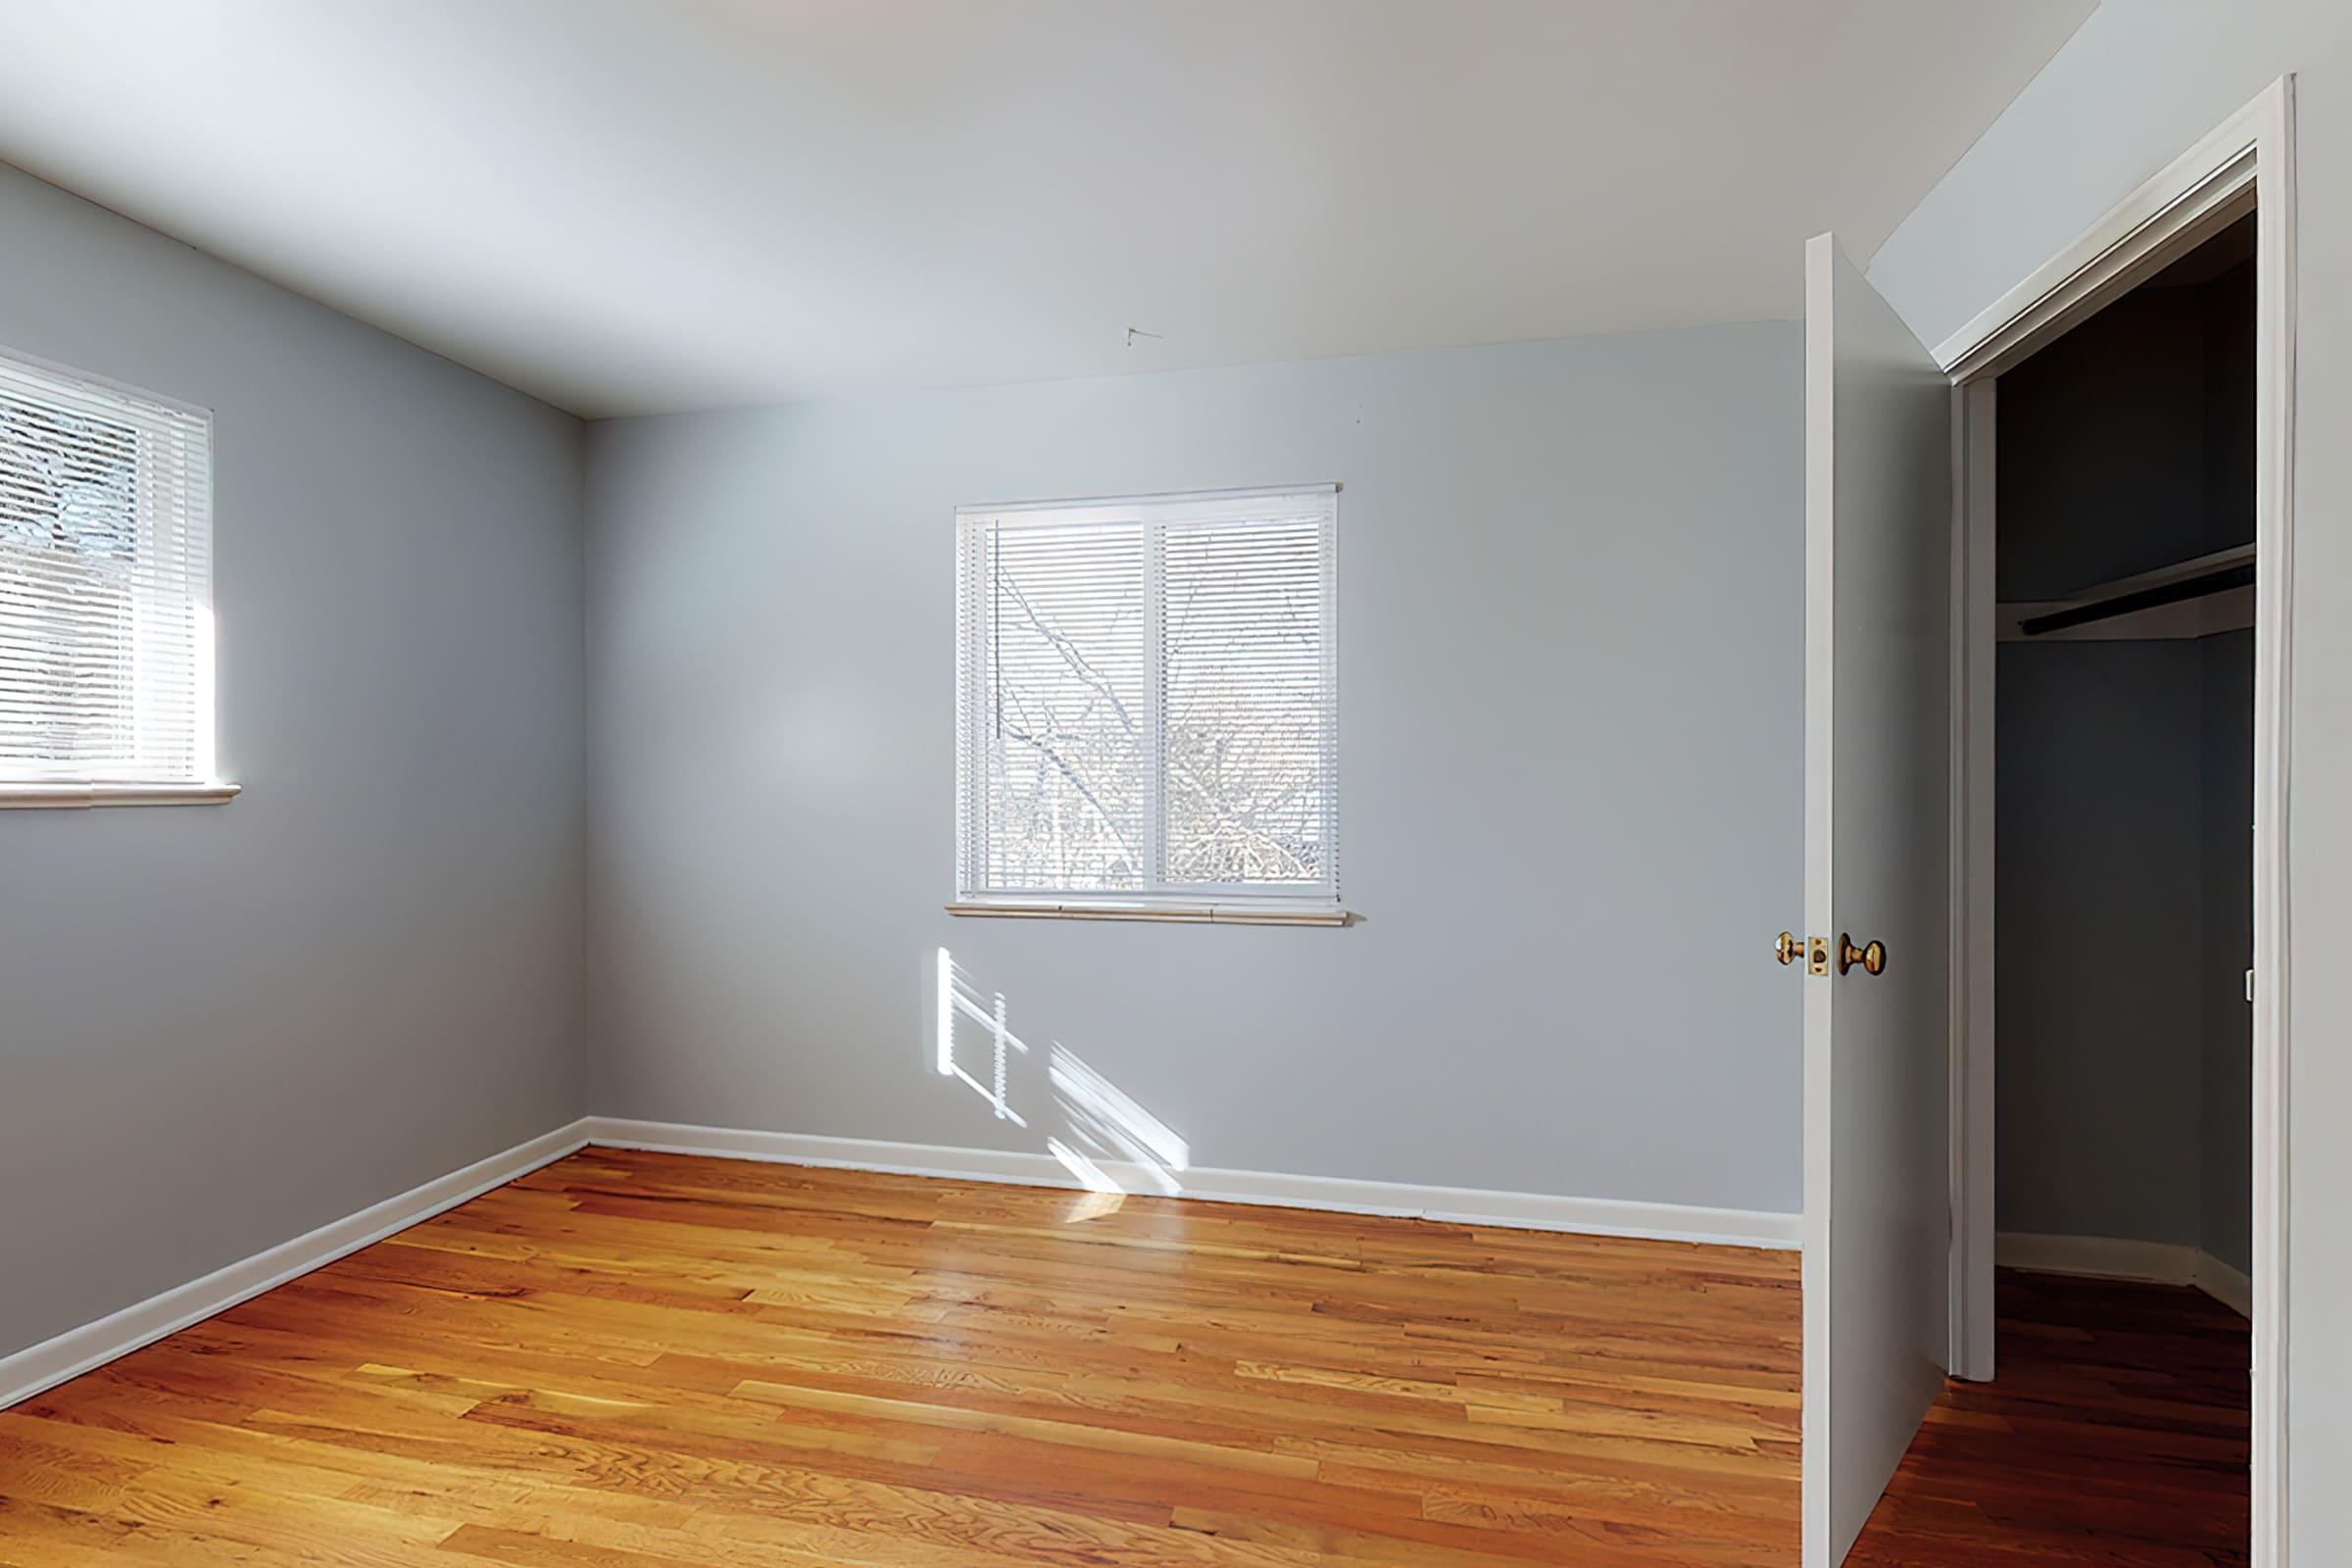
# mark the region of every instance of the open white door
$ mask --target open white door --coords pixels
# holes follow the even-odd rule
[[[1827,234],[1807,246],[1805,808],[1804,1131],[1802,1528],[1804,1568],[1833,1568],[1842,1561],[1941,1386],[1947,1344],[1947,1267],[1950,1210],[1947,1155],[1950,611],[1953,554],[1950,386],[1935,361]]]

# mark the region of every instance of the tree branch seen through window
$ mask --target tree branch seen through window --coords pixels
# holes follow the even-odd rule
[[[960,663],[959,895],[966,898],[1090,895],[1128,899],[1268,896],[1337,901],[1336,704],[1332,616],[1336,496],[1323,490],[1048,506],[962,515],[959,528]]]

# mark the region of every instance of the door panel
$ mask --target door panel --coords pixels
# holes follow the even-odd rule
[[[1834,1568],[1845,1554],[1941,1386],[1947,1339],[1950,1212],[1947,1154],[1950,620],[1953,554],[1950,386],[1930,355],[1826,234],[1807,249],[1806,408],[1805,910],[1809,931],[1829,944],[1828,973],[1804,976],[1805,1124],[1803,1522],[1806,1568]],[[1838,972],[1840,935],[1886,946],[1884,973]]]

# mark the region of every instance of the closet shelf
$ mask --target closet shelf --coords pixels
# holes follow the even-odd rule
[[[2195,638],[2251,627],[2253,623],[2255,547],[2249,544],[2205,555],[2156,569],[2092,585],[2059,601],[2003,602],[1995,607],[2000,641],[2142,640]]]

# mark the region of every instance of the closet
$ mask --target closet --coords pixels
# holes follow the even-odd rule
[[[2173,1315],[2195,1317],[2206,1340],[2234,1322],[2183,1285],[2245,1312],[2250,1243],[2255,352],[2254,220],[2248,216],[1997,379],[1995,492],[1998,620],[1995,692],[1995,1187],[1999,1259],[2012,1267],[2150,1281],[2148,1290],[2084,1289],[2075,1308],[2086,1358],[2100,1359],[2107,1312],[2116,1335],[2147,1335]],[[2005,1296],[2030,1283],[2004,1274]]]

